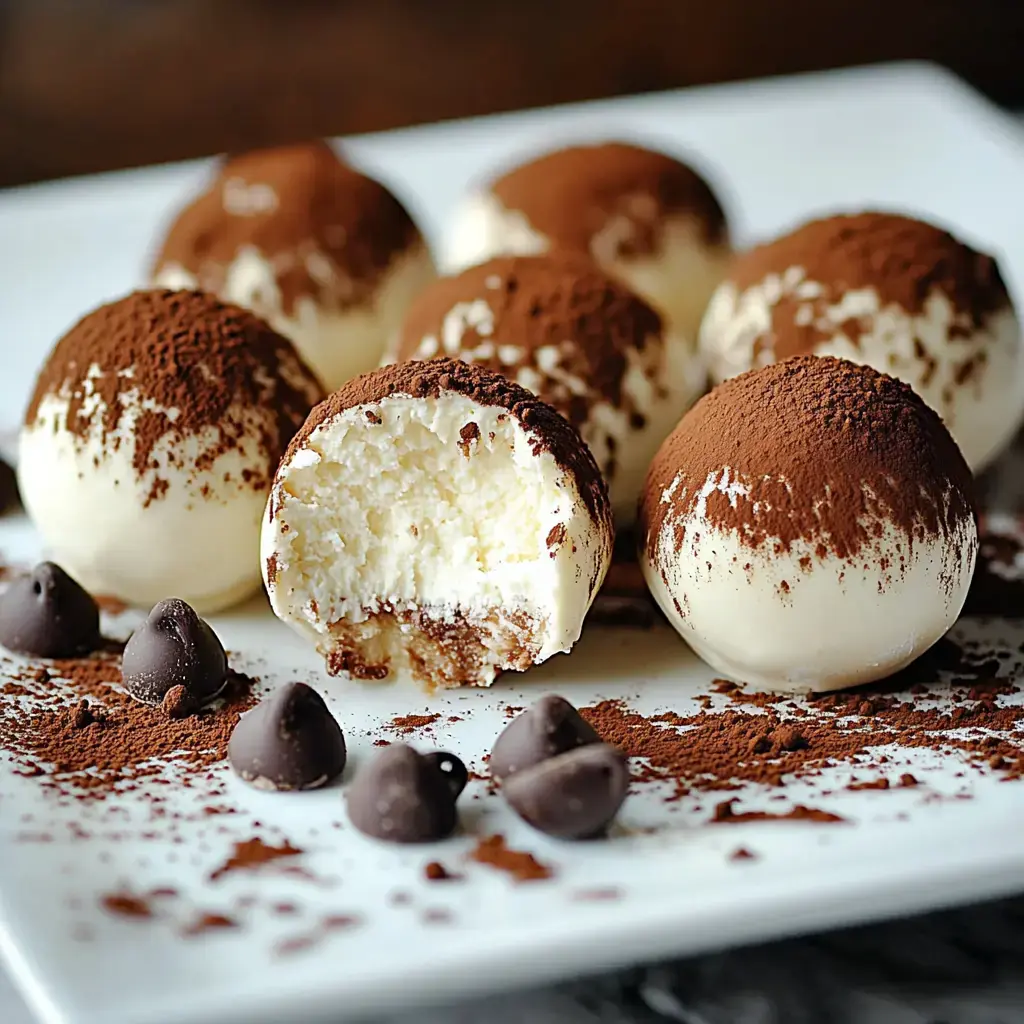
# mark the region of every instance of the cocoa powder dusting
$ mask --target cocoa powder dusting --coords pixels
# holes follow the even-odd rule
[[[241,871],[252,871],[279,860],[297,857],[304,853],[303,849],[293,846],[286,840],[279,846],[268,844],[258,837],[235,843],[232,855],[219,867],[209,874],[209,880],[215,881],[230,873]]]
[[[12,753],[23,770],[40,775],[44,785],[63,794],[83,798],[101,798],[115,790],[132,790],[170,768],[184,769],[179,784],[189,785],[198,772],[225,759],[230,734],[242,713],[257,703],[253,693],[255,679],[233,671],[222,698],[209,708],[181,717],[169,718],[164,710],[138,703],[120,691],[120,655],[107,651],[90,657],[49,662],[49,669],[23,668],[18,679],[4,688],[4,697],[17,698],[0,701],[0,744]]]
[[[226,160],[206,190],[175,217],[152,271],[176,264],[191,273],[202,290],[217,293],[224,287],[227,268],[246,247],[256,250],[272,267],[284,313],[291,315],[298,299],[310,296],[327,309],[342,310],[368,302],[382,277],[396,257],[422,241],[407,210],[383,185],[341,161],[325,141],[312,142],[250,152]]]
[[[438,722],[442,717],[440,713],[433,713],[417,714],[413,713],[394,717],[383,727],[401,735],[409,735],[422,729],[426,729]]]
[[[184,937],[195,937],[211,931],[221,931],[239,927],[239,921],[219,913],[203,913],[181,931]]]
[[[141,411],[133,427],[133,465],[139,481],[151,474],[149,500],[158,500],[167,489],[154,453],[157,444],[172,467],[186,473],[207,471],[215,459],[226,452],[251,450],[254,428],[264,462],[238,477],[237,486],[265,491],[290,439],[322,392],[319,383],[288,341],[253,314],[201,292],[154,290],[136,292],[88,313],[57,344],[40,373],[24,420],[28,427],[36,422],[43,399],[51,395],[67,398],[66,429],[83,442],[98,428],[106,440],[114,437],[132,403],[124,404],[121,397],[132,389],[160,408]],[[198,456],[185,442],[201,436]],[[96,374],[85,380],[92,366],[99,367]]]
[[[846,821],[841,816],[819,809],[810,808],[799,804],[787,812],[780,813],[760,811],[751,811],[741,812],[735,810],[736,799],[730,799],[721,802],[715,806],[712,819],[712,823],[743,823],[755,821],[804,821],[818,823],[836,823]]]
[[[785,695],[726,690],[732,706],[684,715],[672,711],[646,716],[629,708],[623,700],[606,700],[579,710],[602,737],[632,758],[631,769],[635,783],[667,783],[671,802],[692,793],[736,790],[748,784],[771,789],[783,786],[787,779],[813,778],[829,767],[842,764],[863,767],[884,763],[874,751],[882,747],[940,751],[981,772],[997,773],[1003,780],[1024,778],[1024,706],[1002,702],[998,698],[1019,693],[1019,686],[1000,674],[1000,662],[945,640],[899,674],[879,684],[797,700]],[[895,783],[875,777],[851,788],[886,789]],[[905,772],[895,778],[901,788],[918,786],[917,777]],[[716,813],[735,819],[734,811],[720,807]],[[948,683],[937,682],[940,676],[953,677]],[[807,818],[811,811],[790,812]]]
[[[127,893],[113,893],[100,897],[100,906],[112,915],[140,920],[152,918],[155,914],[145,898]]]
[[[540,862],[530,853],[509,848],[503,835],[497,834],[480,839],[468,856],[473,861],[487,865],[510,875],[517,882],[525,882],[543,880],[553,877],[553,870]]]
[[[569,251],[535,256],[497,257],[454,276],[440,279],[420,293],[403,321],[396,353],[401,360],[428,358],[438,353],[438,344],[446,340],[446,324],[455,308],[484,301],[489,310],[486,329],[465,322],[456,353],[440,350],[515,380],[524,369],[540,383],[530,388],[580,429],[591,417],[595,404],[602,403],[641,417],[643,410],[633,404],[624,388],[627,371],[646,352],[661,345],[662,320],[650,306],[587,259]]]
[[[693,512],[709,478],[729,489],[714,489],[706,500],[708,524],[738,536],[754,550],[771,544],[775,552],[789,551],[796,541],[816,545],[820,558],[830,553],[847,560],[876,539],[882,524],[893,524],[905,538],[896,555],[908,559],[915,541],[939,537],[957,543],[976,520],[972,474],[940,418],[907,385],[871,368],[832,358],[801,356],[732,378],[701,399],[682,420],[651,464],[641,502],[641,519],[648,556],[654,559],[662,530],[677,527],[680,519]],[[663,492],[675,485],[671,499],[662,501]]]
[[[730,279],[741,291],[762,281],[771,274],[781,275],[791,267],[804,268],[806,280],[818,283],[825,289],[815,304],[834,305],[850,290],[876,289],[883,305],[896,304],[912,315],[920,314],[933,290],[946,295],[958,313],[967,316],[974,327],[981,327],[992,313],[1009,306],[1010,299],[996,262],[991,256],[975,251],[939,227],[891,213],[866,212],[811,221],[788,235],[753,249],[738,257],[730,271]],[[767,340],[778,359],[805,352],[820,340],[818,332],[795,322],[792,300],[776,305],[771,338]]]
[[[617,228],[615,249],[607,255],[620,258],[655,253],[660,248],[665,218],[673,215],[693,217],[708,245],[727,243],[728,235],[725,213],[707,182],[689,166],[663,153],[618,141],[599,144],[574,146],[547,153],[508,172],[491,183],[490,190],[507,210],[522,212],[535,230],[549,239],[552,247],[590,253],[594,238],[613,222]]]

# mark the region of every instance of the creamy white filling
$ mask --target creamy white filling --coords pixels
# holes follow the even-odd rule
[[[68,400],[54,395],[43,398],[36,420],[21,432],[18,466],[19,485],[26,509],[38,529],[51,556],[93,593],[111,595],[146,609],[164,597],[179,596],[205,614],[237,602],[259,587],[259,529],[267,492],[244,481],[243,474],[268,472],[266,455],[261,453],[260,431],[267,414],[262,410],[231,409],[226,416],[247,426],[242,448],[217,455],[202,473],[193,468],[197,457],[216,449],[218,434],[212,429],[183,438],[171,433],[154,445],[150,467],[140,477],[133,465],[135,450],[134,424],[142,410],[158,411],[131,389],[121,395],[124,408],[117,430],[104,437],[99,419],[104,406],[95,395],[85,406],[98,415],[85,439],[66,430]]]
[[[633,223],[628,217],[613,217],[591,240],[591,255],[606,271],[616,276],[663,313],[673,332],[693,348],[701,321],[711,295],[724,276],[733,251],[728,243],[709,245],[704,238],[703,224],[691,214],[680,213],[665,217],[659,228],[661,239],[657,252],[619,257],[619,243],[633,234]],[[509,210],[489,191],[476,191],[463,199],[441,248],[444,271],[451,274],[499,255],[528,255],[548,252],[551,240],[536,230],[523,212]]]
[[[607,525],[596,523],[583,505],[575,480],[558,466],[551,453],[536,449],[538,440],[498,407],[483,406],[460,394],[446,393],[436,399],[414,399],[401,395],[350,409],[321,425],[278,472],[263,526],[261,552],[268,592],[276,614],[313,640],[326,656],[332,650],[331,623],[365,623],[377,611],[425,611],[432,620],[454,622],[495,613],[510,620],[526,615],[539,627],[537,663],[572,647],[609,562],[611,538]],[[491,682],[500,664],[494,664],[485,682]]]
[[[771,539],[756,549],[743,542],[738,533],[709,522],[705,513],[707,494],[739,486],[724,473],[710,475],[694,510],[680,517],[669,516],[655,540],[653,557],[641,554],[641,569],[655,599],[684,640],[716,671],[755,688],[780,691],[831,690],[878,680],[902,668],[942,637],[956,621],[967,595],[977,556],[977,532],[972,519],[961,522],[955,536],[917,539],[911,545],[905,533],[889,521],[882,521],[880,534],[850,559],[818,554],[816,540],[793,542],[788,551],[776,552]],[[672,503],[674,488],[669,487],[661,500]]]
[[[771,343],[773,311],[782,298],[795,302],[794,323],[820,331],[824,338],[812,349],[815,354],[837,356],[868,365],[906,381],[941,416],[975,472],[990,463],[1012,438],[1024,415],[1024,349],[1019,322],[1010,306],[991,315],[980,329],[974,328],[965,314],[956,310],[945,293],[935,290],[926,299],[921,314],[912,314],[894,303],[884,304],[875,288],[850,291],[835,303],[822,304],[823,284],[806,278],[803,267],[791,267],[781,274],[774,274],[740,292],[730,281],[723,282],[711,300],[700,331],[700,346],[715,383],[776,361]]]
[[[381,277],[371,301],[365,304],[342,309],[325,307],[312,296],[299,296],[289,314],[285,314],[274,267],[259,251],[250,246],[243,247],[225,270],[225,281],[218,297],[250,309],[264,318],[274,329],[290,339],[329,392],[336,389],[351,378],[376,367],[415,296],[437,276],[427,247],[419,245],[397,255]],[[198,279],[178,263],[161,267],[152,282],[158,286],[174,288],[200,288]],[[307,270],[312,280],[338,288],[335,271],[324,256],[313,253],[306,257]]]

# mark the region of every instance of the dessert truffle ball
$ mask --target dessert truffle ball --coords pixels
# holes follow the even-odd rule
[[[564,252],[532,257],[500,257],[430,285],[415,302],[402,326],[393,356],[405,360],[449,356],[484,366],[515,381],[558,410],[580,431],[608,482],[617,524],[632,523],[643,477],[654,453],[685,411],[704,390],[706,375],[687,344],[669,329],[649,305],[582,255]]]
[[[640,515],[641,568],[662,610],[695,651],[717,671],[749,685],[774,690],[828,690],[877,680],[902,668],[938,640],[954,622],[963,606],[975,565],[978,543],[970,470],[940,419],[907,385],[868,367],[837,359],[801,356],[731,379],[700,400],[660,449],[646,480]]]
[[[325,142],[315,142],[249,153],[227,160],[204,192],[177,215],[162,245],[151,274],[156,285],[177,288],[200,288],[257,312],[291,341],[330,391],[379,363],[387,339],[396,328],[413,296],[435,276],[431,255],[407,211],[384,186],[342,162]]]
[[[557,412],[505,378],[467,363],[441,359],[395,365],[355,379],[314,409],[286,453],[273,484],[262,531],[264,577],[274,612],[316,643],[330,673],[381,680],[394,670],[410,674],[428,686],[490,685],[504,669],[523,670],[573,646],[611,558],[612,526],[606,488],[591,454],[574,429]]]
[[[906,381],[942,418],[974,471],[983,468],[1012,438],[1024,412],[1024,357],[1020,327],[995,261],[930,224],[893,214],[872,212],[815,220],[787,235],[738,257],[711,301],[700,332],[700,344],[715,382],[796,354],[833,355],[866,364]]]
[[[700,320],[712,292],[724,275],[731,252],[726,215],[708,183],[691,167],[663,153],[619,142],[563,148],[516,167],[465,198],[449,233],[445,253],[447,270],[457,270],[500,254],[535,254],[557,248],[587,253],[659,309],[688,342],[695,343]]]
[[[259,534],[262,511],[277,462],[313,404],[323,396],[318,382],[287,341],[254,315],[203,293],[156,290],[135,293],[89,313],[59,341],[40,373],[20,437],[19,482],[26,508],[51,552],[88,590],[147,607],[171,593],[202,611],[212,611],[241,599],[259,586]]]

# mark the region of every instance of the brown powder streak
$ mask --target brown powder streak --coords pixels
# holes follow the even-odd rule
[[[310,295],[328,309],[341,310],[364,304],[372,297],[381,278],[396,257],[421,242],[420,234],[405,207],[381,184],[344,163],[325,142],[317,141],[245,153],[225,160],[206,190],[176,215],[154,264],[153,273],[169,264],[178,264],[191,273],[205,291],[216,292],[223,287],[226,268],[246,245],[254,248],[274,266],[284,312],[290,316],[298,299]],[[234,213],[225,208],[226,189],[250,189],[260,186],[274,195],[272,208]],[[307,265],[310,256],[328,260],[335,275],[311,277]]]
[[[213,439],[197,457],[193,468],[201,472],[223,453],[242,449],[253,429],[236,415],[239,408],[258,411],[263,422],[259,444],[266,457],[265,468],[238,482],[259,491],[267,488],[277,463],[295,431],[322,392],[313,374],[306,368],[291,345],[254,314],[198,291],[142,290],[88,313],[60,340],[41,371],[25,417],[26,426],[36,422],[42,400],[49,394],[68,398],[67,428],[76,438],[86,439],[99,416],[104,437],[114,436],[125,412],[120,396],[131,387],[164,410],[178,410],[174,419],[164,412],[142,411],[134,427],[133,465],[139,480],[155,468],[155,445],[170,437],[172,453],[188,437],[210,432]],[[91,381],[101,409],[88,415],[83,379],[93,363],[101,370]],[[156,479],[150,498],[157,500],[167,485]]]
[[[693,511],[707,479],[728,470],[730,480],[742,483],[747,490],[732,501],[717,488],[707,500],[707,518],[715,528],[737,535],[754,550],[773,543],[781,554],[798,541],[820,545],[821,551],[849,560],[874,539],[880,522],[890,522],[905,535],[908,553],[916,539],[956,537],[965,521],[976,520],[972,474],[938,416],[905,383],[843,360],[804,356],[730,379],[695,404],[663,446],[650,467],[640,507],[648,556],[654,558],[661,531]],[[663,503],[660,495],[681,477],[673,499]]]
[[[547,237],[555,247],[589,253],[593,238],[615,218],[626,222],[630,229],[615,255],[625,257],[655,253],[660,247],[663,222],[667,216],[689,214],[697,221],[708,244],[727,243],[728,233],[724,210],[707,182],[693,168],[663,153],[620,142],[607,143],[569,147],[548,153],[503,174],[489,188],[507,210],[523,212],[535,230]]]
[[[231,731],[243,712],[255,704],[253,678],[233,672],[223,696],[213,707],[183,718],[169,719],[162,710],[139,703],[113,687],[120,683],[120,656],[107,652],[87,658],[50,661],[46,670],[27,668],[20,679],[5,686],[0,704],[0,741],[26,770],[39,773],[44,785],[69,795],[100,798],[118,790],[130,790],[176,766],[190,770],[180,783],[189,786],[189,775],[224,760]],[[29,703],[23,707],[19,697],[28,694]]]
[[[553,870],[539,861],[529,852],[513,850],[507,846],[504,836],[499,833],[488,837],[481,838],[468,856],[470,860],[492,867],[508,874],[517,882],[528,882],[548,879],[553,876]]]

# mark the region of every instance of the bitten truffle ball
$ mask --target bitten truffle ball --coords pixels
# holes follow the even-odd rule
[[[700,345],[715,382],[796,354],[832,355],[868,365],[907,382],[942,417],[974,472],[984,468],[1011,440],[1024,414],[1024,350],[1020,326],[995,260],[933,225],[895,214],[870,212],[812,221],[786,235],[739,256],[710,303],[700,331]]]
[[[421,360],[445,355],[484,366],[513,380],[558,410],[580,431],[608,482],[617,525],[632,524],[644,474],[659,445],[705,388],[705,372],[684,340],[665,325],[656,310],[580,254],[561,252],[542,256],[497,258],[429,286],[413,305],[402,326],[394,356],[400,360]]]
[[[232,604],[260,586],[258,530],[276,464],[311,407],[323,397],[319,384],[289,343],[253,314],[200,292],[140,291],[89,313],[59,341],[41,370],[20,435],[19,484],[27,510],[55,558],[90,591],[148,607],[169,594],[175,594],[205,613]]]
[[[454,271],[501,254],[534,254],[561,248],[586,253],[662,312],[680,335],[695,345],[699,322],[712,292],[724,275],[732,252],[726,215],[710,184],[690,166],[664,153],[619,141],[562,148],[517,166],[484,185],[465,198],[450,229],[444,251],[445,269]]]
[[[938,416],[905,384],[865,366],[828,357],[800,356],[730,379],[696,404],[661,448],[647,477],[640,515],[641,567],[657,602],[684,639],[715,670],[751,686],[780,691],[829,690],[878,680],[904,667],[944,635],[963,607],[975,566],[978,538],[970,469]]]
[[[573,646],[611,559],[612,525],[606,486],[587,447],[566,419],[522,388],[480,367],[448,359],[398,364],[355,379],[315,409],[283,458],[269,498],[262,534],[264,577],[274,612],[317,645],[329,673],[370,680],[407,672],[428,686],[490,685],[500,671],[525,669]]]
[[[174,288],[200,288],[257,312],[282,334],[290,338],[329,391],[379,363],[384,347],[416,293],[435,276],[432,258],[421,235],[406,209],[382,184],[349,166],[323,141],[245,153],[224,162],[204,192],[179,213],[167,232],[151,272],[154,284]]]

